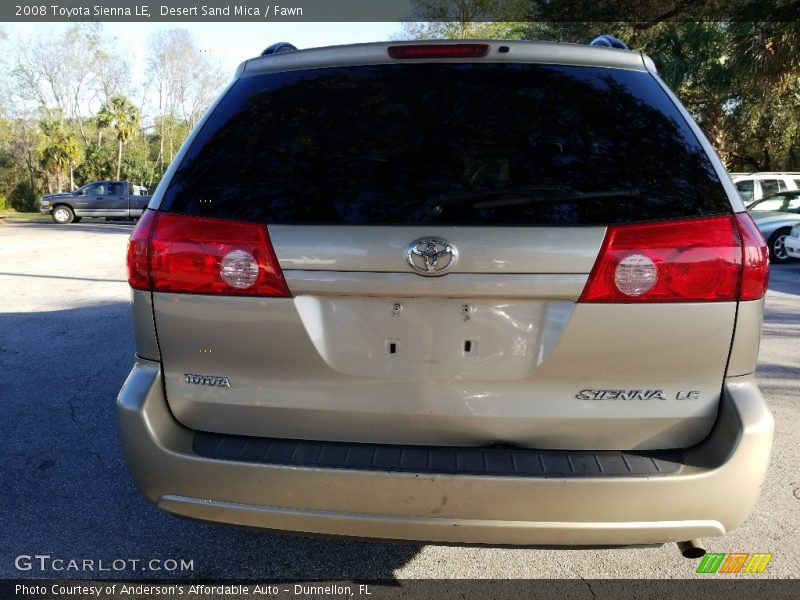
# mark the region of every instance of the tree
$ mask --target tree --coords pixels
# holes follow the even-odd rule
[[[402,37],[406,39],[523,39],[527,30],[526,23],[527,0],[452,0],[446,3],[439,0],[417,0],[414,4],[414,17],[416,21],[404,23]]]
[[[81,181],[92,181],[105,178],[112,172],[115,167],[116,158],[113,151],[107,146],[92,143],[86,147],[82,163],[76,170],[76,174]]]
[[[45,171],[54,177],[56,190],[60,191],[63,189],[62,178],[65,170],[69,170],[70,184],[74,190],[74,169],[84,155],[75,135],[66,131],[63,123],[56,118],[46,117],[40,121],[40,128],[44,136],[44,144],[41,151],[41,161]]]
[[[758,170],[796,170],[800,164],[800,47],[797,42],[800,31],[800,25],[795,14],[768,22],[757,22],[763,15],[754,14],[755,8],[748,7],[737,20],[729,25],[731,52],[731,67],[737,74],[738,93],[732,107],[730,119],[737,133],[734,142],[734,163],[737,167]]]
[[[632,49],[641,50],[652,57],[660,74],[696,120],[730,170],[756,170],[797,169],[800,164],[800,43],[800,25],[794,12],[779,20],[776,13],[765,23],[757,5],[740,0],[732,0],[727,8],[729,18],[719,22],[703,17],[703,7],[684,0],[667,4],[655,3],[645,4],[614,0],[585,7],[595,22],[572,22],[572,4],[540,0],[526,0],[525,23],[504,21],[510,18],[518,19],[520,8],[513,0],[494,4],[481,0],[416,0],[417,16],[429,22],[405,24],[403,37],[415,39],[472,37],[510,39],[542,39],[586,44],[600,33],[609,33],[625,41]],[[632,18],[613,22],[608,18],[620,19],[626,15]]]
[[[160,145],[158,160],[162,174],[165,165],[172,160],[179,144],[174,126],[179,119],[187,121],[190,128],[194,126],[219,91],[225,78],[221,67],[200,51],[200,47],[190,32],[184,29],[172,29],[154,34],[150,39],[147,61],[148,75],[156,95],[156,112],[155,125]]]
[[[38,180],[40,175],[38,161],[38,150],[41,140],[41,133],[35,123],[23,118],[17,118],[12,122],[9,139],[9,151],[12,163],[11,168],[25,174],[15,178],[19,184],[22,179],[30,191],[36,190]]]
[[[764,91],[782,91],[797,86],[800,81],[800,45],[797,40],[800,36],[800,24],[796,17],[790,22],[772,22],[736,21],[728,26],[731,46],[732,66],[741,73],[747,75],[750,83]]]
[[[725,25],[714,22],[687,23],[663,23],[655,24],[647,30],[634,32],[632,44],[646,53],[654,60],[660,75],[681,100],[684,105],[698,122],[724,162],[730,162],[730,140],[732,135],[730,117],[731,102],[736,92],[736,73],[730,66],[729,41]]]
[[[127,93],[131,86],[131,65],[119,52],[112,48],[112,44],[109,40],[95,50],[94,79],[98,86],[101,104],[107,103],[114,96]]]
[[[126,97],[122,95],[116,95],[103,105],[97,115],[98,126],[102,128],[112,128],[116,135],[118,146],[116,178],[120,180],[121,172],[123,146],[133,135],[140,122],[140,114],[138,108]]]

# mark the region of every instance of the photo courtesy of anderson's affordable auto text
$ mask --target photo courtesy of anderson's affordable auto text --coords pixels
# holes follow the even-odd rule
[[[545,0],[299,0],[290,4],[65,0],[0,6],[0,402],[3,523],[0,598],[54,599],[422,598],[800,598],[800,164],[800,2],[590,3]]]

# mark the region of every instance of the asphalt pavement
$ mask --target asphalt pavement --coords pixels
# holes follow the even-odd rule
[[[637,549],[567,550],[444,546],[281,535],[184,521],[157,510],[139,495],[128,473],[118,438],[114,402],[132,363],[133,349],[125,261],[126,241],[133,225],[87,220],[66,226],[42,223],[0,223],[0,456],[4,457],[0,477],[0,515],[0,577],[247,578],[358,579],[431,578],[694,578],[697,561],[683,559],[673,544]],[[759,382],[776,420],[775,448],[760,503],[742,527],[722,538],[707,541],[708,549],[719,552],[770,552],[775,555],[763,577],[797,577],[800,573],[800,468],[800,262],[773,267],[758,369]],[[88,559],[94,570],[85,570]]]

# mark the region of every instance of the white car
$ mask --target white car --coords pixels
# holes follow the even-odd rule
[[[755,173],[729,173],[742,200],[747,207],[759,200],[779,192],[796,190],[800,189],[800,172],[759,172]]]
[[[800,259],[800,222],[792,227],[789,235],[784,238],[784,248],[788,256],[796,259]]]
[[[770,254],[770,258],[773,263],[781,263],[788,262],[793,257],[785,250],[785,242],[793,226],[800,221],[800,191],[788,191],[779,193],[751,204],[748,209],[767,243]]]

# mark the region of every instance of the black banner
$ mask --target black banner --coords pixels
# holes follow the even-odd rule
[[[566,0],[498,0],[494,2],[475,0],[243,0],[239,1],[199,0],[161,0],[157,2],[146,0],[56,0],[19,1],[0,4],[0,20],[12,22],[106,21],[173,22],[391,22],[404,21],[437,22],[467,21],[474,22],[504,21],[553,22],[621,22],[642,23],[666,21],[690,22],[705,21],[800,21],[800,1],[796,0]]]
[[[623,580],[615,579],[593,580],[456,580],[334,581],[134,581],[26,580],[0,580],[0,595],[3,599],[60,600],[84,600],[94,598],[102,600],[169,600],[176,598],[212,600],[267,599],[299,599],[418,600],[453,598],[464,600],[515,599],[536,600],[576,599],[653,600],[712,600],[795,599],[800,597],[800,585],[797,580],[764,580],[753,577],[711,575],[707,578],[686,580]]]

